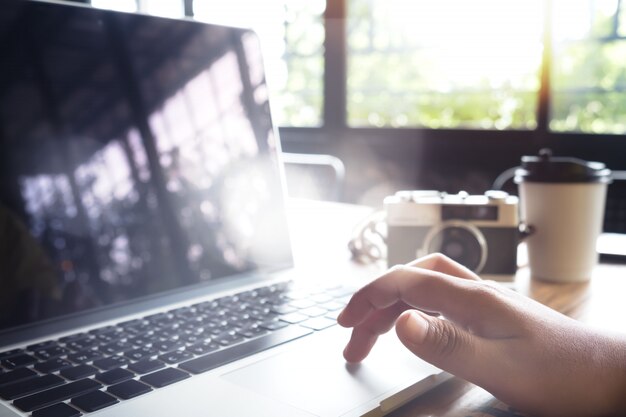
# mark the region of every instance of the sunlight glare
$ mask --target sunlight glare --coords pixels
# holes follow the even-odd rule
[[[457,86],[475,86],[486,79],[492,88],[502,87],[514,79],[520,79],[536,70],[541,58],[541,40],[543,28],[543,2],[539,0],[477,0],[469,2],[465,0],[412,1],[408,0],[390,0],[384,5],[389,14],[391,27],[399,28],[408,46],[428,49],[435,62],[435,79],[441,80],[441,86],[431,86],[439,90],[449,88],[449,80],[453,80]]]
[[[553,27],[552,29],[555,42],[570,39],[582,39],[588,36],[592,29],[592,17],[595,13],[607,17],[613,16],[617,9],[618,0],[553,0]]]

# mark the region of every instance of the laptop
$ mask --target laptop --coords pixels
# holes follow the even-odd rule
[[[248,29],[108,11],[54,2],[3,0],[0,4],[0,244],[0,416],[100,416],[329,416],[384,415],[450,376],[411,355],[392,334],[384,337],[362,364],[346,364],[341,353],[350,333],[336,325],[336,317],[353,291],[341,285],[310,285],[293,265],[286,212],[278,136],[272,122],[259,39]]]

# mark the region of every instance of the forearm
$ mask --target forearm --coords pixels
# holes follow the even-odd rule
[[[602,417],[607,416],[626,416],[626,335],[604,333],[582,325],[576,329],[572,329],[569,342],[579,347],[567,358],[563,358],[564,372],[564,386],[570,387],[565,391],[569,392],[568,399],[562,398],[564,408],[573,407],[569,411],[569,415],[592,416]]]
[[[626,335],[601,335],[604,347],[604,366],[608,374],[605,385],[607,400],[609,407],[607,411],[612,415],[626,415]]]

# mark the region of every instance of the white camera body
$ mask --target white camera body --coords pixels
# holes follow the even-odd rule
[[[487,279],[502,281],[512,281],[517,268],[517,247],[520,240],[518,203],[518,198],[501,191],[488,191],[483,195],[469,195],[463,191],[458,194],[449,194],[437,191],[401,191],[384,199],[387,227],[387,257],[388,265],[404,264],[430,253],[440,252],[460,263]]]

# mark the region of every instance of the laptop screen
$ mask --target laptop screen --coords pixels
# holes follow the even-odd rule
[[[0,4],[0,251],[0,330],[57,316],[66,315],[245,274],[279,269],[292,265],[281,183],[259,42],[251,31],[193,22],[99,10],[86,7],[4,0]]]

